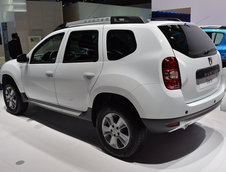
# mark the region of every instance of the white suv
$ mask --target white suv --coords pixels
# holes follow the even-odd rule
[[[51,33],[26,55],[21,55],[17,59],[5,63],[2,69],[2,83],[5,102],[8,112],[18,115],[26,110],[28,103],[33,103],[68,114],[90,120],[96,128],[103,150],[112,155],[121,158],[129,157],[137,151],[143,139],[146,128],[153,132],[171,132],[181,128],[185,128],[199,119],[219,105],[224,95],[225,86],[222,78],[222,65],[220,55],[210,39],[201,29],[190,23],[174,21],[145,21],[138,17],[108,17],[67,23],[66,28]]]

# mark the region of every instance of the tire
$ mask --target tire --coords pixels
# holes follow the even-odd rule
[[[14,115],[19,115],[25,111],[26,111],[27,107],[28,107],[28,103],[24,103],[22,100],[21,95],[16,85],[11,81],[12,82],[6,83],[3,86],[3,95],[4,99],[7,109],[8,112]]]
[[[103,109],[99,111],[97,118],[96,125],[97,133],[103,150],[107,153],[115,157],[123,159],[131,156],[136,152],[137,152],[145,136],[145,129],[141,123],[141,122],[138,123],[139,120],[135,119],[131,114],[132,112],[130,111],[117,106],[116,106],[104,108]]]

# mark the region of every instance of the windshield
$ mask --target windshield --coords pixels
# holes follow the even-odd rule
[[[190,57],[195,58],[203,57],[216,54],[217,52],[216,48],[212,41],[205,32],[204,32],[199,28],[197,26],[191,25],[187,25],[186,23],[183,25],[171,25],[159,26],[160,31],[161,30],[168,40],[172,48]]]

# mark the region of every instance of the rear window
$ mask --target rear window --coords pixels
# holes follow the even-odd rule
[[[159,26],[159,28],[163,33],[166,37],[170,44],[172,48],[192,58],[196,58],[203,57],[216,54],[217,52],[215,47],[213,43],[206,34],[206,33],[196,26],[190,25],[185,25],[173,25]]]

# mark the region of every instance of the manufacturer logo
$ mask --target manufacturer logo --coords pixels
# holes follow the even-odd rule
[[[210,66],[214,63],[213,62],[212,57],[209,57],[208,59]]]

